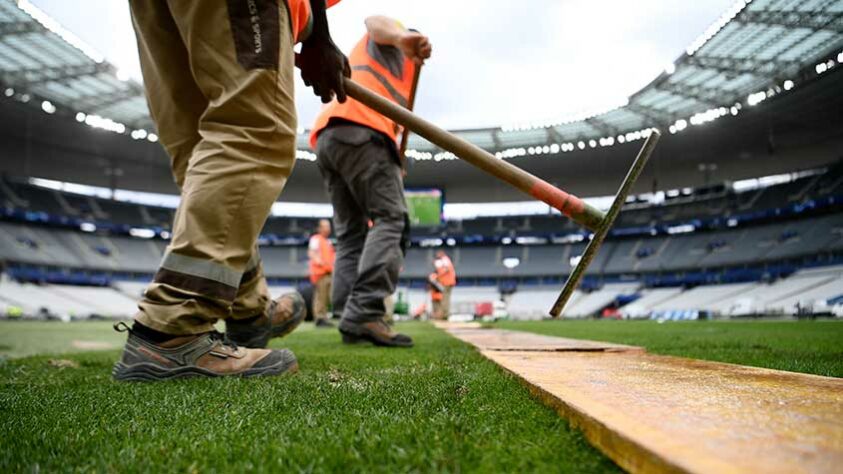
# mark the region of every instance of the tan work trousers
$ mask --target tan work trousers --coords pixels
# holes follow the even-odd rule
[[[450,315],[451,299],[451,295],[453,286],[443,286],[442,299],[440,303],[440,307],[441,319],[447,320]]]
[[[183,335],[210,331],[218,318],[246,318],[265,312],[269,299],[255,240],[294,166],[296,129],[293,73],[294,55],[286,3],[264,0],[233,2],[222,0],[132,0],[130,4],[150,111],[162,144],[170,156],[174,178],[181,191],[181,203],[176,213],[171,240],[160,267],[140,303],[136,319],[144,325],[166,333]]]
[[[328,318],[328,307],[331,301],[332,283],[332,274],[326,274],[319,278],[314,285],[314,290],[312,304],[312,312],[314,321]]]
[[[447,318],[443,317],[442,308],[442,299],[438,300],[432,300],[432,311],[431,315],[432,319],[437,320],[443,320]]]

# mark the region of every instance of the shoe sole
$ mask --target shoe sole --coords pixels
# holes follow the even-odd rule
[[[341,332],[342,340],[343,343],[351,345],[359,344],[363,344],[370,341],[365,340],[362,338]]]
[[[151,363],[140,363],[129,366],[120,362],[116,363],[112,371],[113,378],[118,381],[130,381],[147,382],[196,378],[239,377],[245,378],[270,376],[291,375],[299,371],[298,361],[294,359],[293,361],[283,360],[273,366],[251,369],[235,374],[220,374],[194,366],[180,367],[171,369],[162,367]]]
[[[304,320],[306,316],[306,309],[304,299],[296,293],[295,297],[294,308],[298,308],[295,312],[292,318],[285,322],[276,326],[271,326],[268,337],[264,329],[258,328],[250,331],[254,331],[251,336],[239,337],[235,334],[229,333],[231,340],[241,346],[248,348],[266,348],[271,339],[283,337],[294,331]]]
[[[296,329],[304,320],[306,316],[306,309],[304,299],[299,295],[295,295],[296,300],[294,304],[299,308],[294,314],[294,317],[282,324],[271,328],[271,338],[284,337]]]
[[[385,341],[369,334],[355,334],[341,328],[339,329],[342,336],[342,342],[350,345],[368,342],[380,347],[396,347],[409,348],[413,347],[413,342],[411,341],[407,343],[391,341]]]

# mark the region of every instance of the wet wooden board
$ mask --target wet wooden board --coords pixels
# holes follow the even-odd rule
[[[439,325],[451,334],[481,350],[508,351],[535,351],[586,352],[590,351],[599,352],[610,352],[643,351],[643,348],[625,345],[586,340],[555,337],[524,332],[495,329],[480,329],[469,327],[451,325],[447,326]]]
[[[632,472],[767,473],[843,473],[843,379],[833,378],[697,360],[648,354],[641,350],[536,350],[522,351],[514,349],[530,343],[535,347],[562,347],[568,342],[552,341],[529,333],[505,334],[509,331],[449,328],[447,332],[476,346],[483,355],[520,378],[532,392],[583,431],[590,442],[625,469]],[[499,346],[504,340],[514,343],[508,348]],[[491,336],[478,335],[481,331]]]
[[[767,473],[843,473],[843,379],[839,379],[634,352],[537,352],[481,351],[484,355],[522,379],[533,392],[584,431],[589,440],[622,467],[632,472]]]
[[[432,321],[433,325],[438,328],[443,330],[454,329],[478,329],[482,328],[482,324],[479,322],[459,322],[437,321]]]

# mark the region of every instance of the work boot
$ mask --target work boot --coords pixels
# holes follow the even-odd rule
[[[413,340],[408,336],[396,332],[381,319],[369,322],[356,322],[344,319],[340,322],[339,329],[344,343],[351,344],[367,341],[379,346],[394,347],[413,347]]]
[[[118,323],[113,327],[119,332],[129,331],[129,336],[120,359],[113,368],[112,375],[117,381],[158,381],[178,378],[231,376],[252,377],[278,375],[298,372],[298,364],[295,355],[289,350],[248,349],[240,347],[227,341],[222,334],[215,331],[198,335],[193,335],[174,338],[162,343],[153,343],[143,338],[124,323]]]
[[[292,292],[283,295],[270,303],[267,312],[256,319],[245,322],[230,319],[226,319],[226,335],[234,343],[250,348],[265,348],[271,338],[284,336],[290,333],[304,320],[306,314],[305,301],[298,292]]]
[[[320,328],[334,328],[335,326],[333,323],[328,320],[324,318],[320,318],[315,321],[315,327]]]

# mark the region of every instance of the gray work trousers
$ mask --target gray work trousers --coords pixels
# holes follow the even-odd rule
[[[334,209],[334,229],[337,240],[332,297],[333,313],[351,321],[366,322],[381,319],[385,313],[384,299],[394,292],[409,240],[409,222],[403,189],[403,180],[395,143],[387,137],[367,127],[350,124],[330,126],[320,133],[316,148],[317,162]]]

